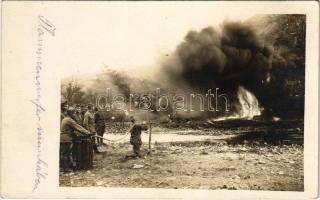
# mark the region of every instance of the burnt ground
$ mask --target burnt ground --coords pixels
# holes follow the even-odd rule
[[[235,120],[222,122],[201,124],[196,122],[180,124],[167,124],[157,125],[152,128],[152,153],[147,155],[148,141],[148,134],[144,133],[143,138],[143,158],[125,159],[125,155],[131,154],[131,146],[128,142],[128,138],[117,143],[107,142],[107,152],[94,155],[94,168],[90,170],[67,172],[60,172],[60,186],[81,186],[121,187],[165,188],[180,189],[215,189],[293,191],[303,191],[303,125],[302,121],[267,122]],[[104,136],[110,138],[123,135],[109,133]],[[108,127],[110,131],[114,127]]]

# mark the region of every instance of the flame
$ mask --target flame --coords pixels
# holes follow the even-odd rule
[[[259,103],[257,99],[254,95],[243,87],[241,86],[239,86],[237,93],[241,109],[239,114],[241,119],[242,118],[251,119],[255,116],[257,116],[261,115],[261,109],[259,105]]]
[[[257,116],[261,115],[261,111],[264,109],[259,106],[259,103],[257,99],[254,94],[244,88],[245,87],[239,86],[238,89],[237,94],[239,102],[239,105],[238,112],[234,113],[233,115],[221,117],[212,120],[215,121],[220,121],[230,119],[246,119],[250,120]]]

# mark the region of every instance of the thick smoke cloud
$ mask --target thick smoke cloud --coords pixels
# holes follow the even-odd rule
[[[238,85],[243,85],[249,89],[255,87],[254,85],[260,84],[266,81],[268,73],[271,68],[271,58],[272,52],[270,47],[266,46],[250,26],[242,23],[229,22],[222,25],[221,31],[217,30],[212,27],[205,28],[199,32],[193,31],[189,32],[182,43],[176,49],[175,55],[179,61],[179,66],[166,62],[164,71],[168,77],[172,80],[182,81],[187,83],[187,87],[194,88],[201,90],[214,87],[221,87],[228,90],[234,90]]]
[[[198,32],[194,31],[190,31],[185,37],[183,42],[177,47],[173,58],[169,59],[164,65],[164,74],[176,85],[193,90],[204,92],[209,89],[217,87],[229,94],[233,102],[237,101],[236,93],[239,86],[243,86],[248,90],[256,94],[258,90],[263,90],[264,86],[269,80],[270,72],[272,65],[273,52],[271,47],[265,44],[263,40],[258,36],[252,26],[246,23],[230,22],[226,22],[218,29],[211,27],[205,28]]]
[[[234,110],[237,111],[237,104],[239,100],[237,96],[237,91],[240,85],[255,95],[261,105],[264,109],[263,115],[266,117],[278,116],[283,117],[303,117],[304,99],[305,43],[306,15],[260,15],[249,19],[244,22],[226,22],[218,27],[208,27],[198,31],[191,31],[185,36],[184,40],[176,49],[172,56],[164,62],[163,67],[164,77],[167,77],[168,87],[178,87],[186,90],[203,92],[208,89],[218,87],[229,95]]]

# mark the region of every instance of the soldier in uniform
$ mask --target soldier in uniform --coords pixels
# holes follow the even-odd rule
[[[97,108],[95,108],[94,120],[95,122],[95,128],[98,136],[104,137],[103,136],[103,135],[105,131],[105,117],[103,112]],[[97,138],[97,143],[99,144],[103,144],[103,139],[101,138]]]
[[[76,108],[75,115],[75,119],[78,124],[82,126],[83,124],[83,117],[81,113],[81,109],[80,105],[77,105]]]
[[[140,157],[140,149],[142,144],[141,135],[142,131],[144,131],[148,130],[148,126],[144,124],[137,124],[135,123],[135,119],[132,117],[130,117],[130,119],[133,125],[130,130],[131,135],[130,138],[130,144],[133,145],[133,152],[135,157]]]
[[[81,106],[81,112],[82,122],[82,126],[84,121],[84,116],[87,111],[87,106],[83,104]]]
[[[68,104],[66,100],[62,100],[61,105],[61,107],[60,120],[61,122],[64,117],[65,117],[68,106]]]
[[[93,108],[91,104],[88,105],[88,110],[86,112],[84,116],[83,126],[92,133],[95,133],[96,132],[95,129],[94,117]]]
[[[75,134],[76,131],[83,134],[92,134],[87,130],[85,129],[81,126],[74,120],[74,116],[75,110],[73,107],[69,107],[66,112],[65,116],[61,122],[61,126],[60,145],[60,166],[67,171],[74,168],[75,167],[75,163],[73,162],[72,153],[73,140],[77,138],[76,132]]]

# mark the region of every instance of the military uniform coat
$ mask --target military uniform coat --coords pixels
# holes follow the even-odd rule
[[[93,113],[92,113],[88,111],[87,111],[84,116],[83,126],[92,133],[95,133],[96,132],[95,129],[94,117]]]
[[[61,129],[60,142],[72,142],[72,141],[76,136],[75,131],[79,131],[80,133],[89,134],[90,134],[90,132],[78,124],[77,124],[75,120],[68,116],[64,117],[61,123]]]
[[[99,110],[96,114],[95,112],[94,118],[96,131],[98,135],[102,136],[105,130],[105,118],[104,114],[100,111]]]
[[[140,145],[142,144],[141,137],[141,132],[147,130],[148,130],[148,126],[146,125],[142,125],[136,124],[131,128],[130,132],[131,134],[130,139],[130,143],[133,145]]]

